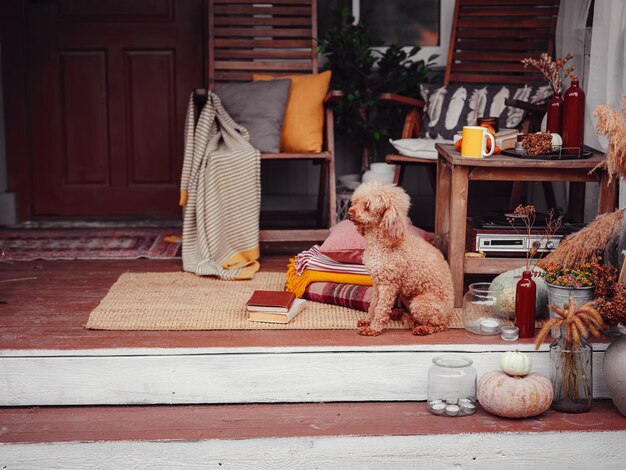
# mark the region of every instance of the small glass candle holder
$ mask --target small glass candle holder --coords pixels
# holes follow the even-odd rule
[[[501,339],[505,341],[517,341],[519,337],[519,328],[516,326],[502,326],[501,329]]]
[[[427,407],[430,412],[436,415],[452,417],[470,416],[476,412],[476,388],[477,374],[475,369],[472,365],[472,360],[466,357],[457,355],[443,355],[433,358],[433,364],[429,370],[428,377]]]
[[[465,295],[463,301],[463,324],[465,329],[475,334],[486,335],[494,335],[500,333],[501,325],[504,319],[502,313],[499,309],[499,297],[503,291],[503,286],[499,284],[489,283],[474,283],[469,285],[469,290]]]

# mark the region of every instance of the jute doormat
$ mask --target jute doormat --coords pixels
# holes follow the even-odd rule
[[[257,273],[252,281],[224,281],[213,278],[201,277],[188,273],[170,273],[125,273],[116,281],[98,307],[91,312],[86,328],[104,330],[232,330],[255,329],[355,329],[357,320],[366,313],[343,307],[308,301],[304,310],[289,324],[277,324],[250,322],[244,306],[254,289],[282,290],[285,280],[285,273]],[[460,309],[456,309],[450,328],[462,328]],[[391,322],[387,327],[393,329],[406,328],[400,321]]]

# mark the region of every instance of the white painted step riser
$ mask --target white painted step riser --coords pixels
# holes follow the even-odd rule
[[[79,470],[105,467],[112,470],[159,468],[171,470],[196,468],[253,469],[318,469],[401,470],[417,468],[440,469],[522,469],[527,470],[553,468],[573,470],[593,468],[597,470],[626,468],[626,454],[623,443],[626,438],[626,431],[614,432],[564,432],[420,435],[416,436],[340,436],[227,440],[135,442],[81,442],[42,444],[0,444],[3,465],[14,470],[43,470],[69,468]]]
[[[329,352],[213,354],[84,356],[12,357],[5,352],[0,359],[0,406],[66,405],[187,404],[303,402],[366,401],[402,401],[423,400],[427,399],[427,375],[433,359],[442,351],[362,352]],[[461,353],[473,359],[479,375],[498,367],[500,352],[483,352],[472,351]],[[593,351],[594,398],[609,398],[603,375],[603,351]],[[530,352],[536,371],[549,375],[548,355],[546,351]]]

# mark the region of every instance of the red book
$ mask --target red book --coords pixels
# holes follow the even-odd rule
[[[285,313],[289,311],[295,299],[295,295],[291,292],[281,291],[268,291],[256,290],[246,304],[247,311],[255,311],[276,312]]]

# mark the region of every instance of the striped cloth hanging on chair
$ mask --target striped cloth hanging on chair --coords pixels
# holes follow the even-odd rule
[[[250,144],[247,130],[235,123],[225,110],[218,96],[209,92],[206,104],[202,110],[196,124],[196,110],[193,100],[193,93],[190,98],[186,116],[184,161],[181,180],[181,205],[184,205],[182,258],[184,270],[201,275],[217,276],[223,279],[250,279],[259,268],[259,220],[261,189],[260,184],[260,152]]]

